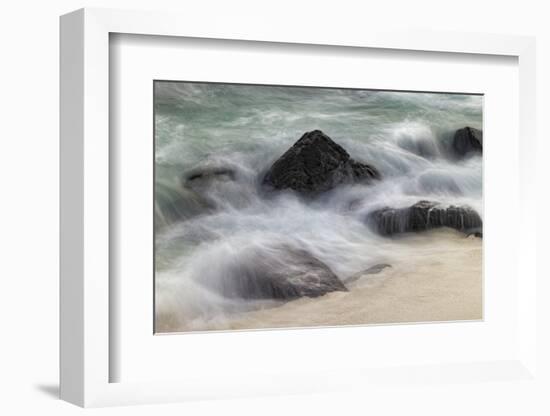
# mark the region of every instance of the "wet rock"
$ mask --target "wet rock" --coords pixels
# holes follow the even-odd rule
[[[378,171],[372,166],[350,159],[349,163],[350,163],[352,169],[354,181],[358,182],[367,181],[371,179],[380,179],[380,175]]]
[[[380,263],[382,264],[377,264],[365,270],[359,272],[351,276],[347,279],[346,278],[346,283],[348,283],[353,282],[358,280],[366,275],[378,274],[378,273],[382,272],[385,268],[392,267],[390,264]]]
[[[457,156],[462,157],[466,156],[469,154],[482,153],[483,134],[482,131],[471,127],[466,127],[461,129],[457,130],[453,138],[452,145],[453,150]]]
[[[378,264],[371,267],[362,272],[362,274],[375,274],[380,273],[384,268],[393,267],[389,264],[381,263],[383,264]]]
[[[229,260],[223,277],[221,281],[211,282],[203,282],[219,292],[225,297],[252,300],[262,299],[291,300],[303,297],[317,297],[335,291],[347,291],[346,287],[327,265],[305,250],[297,249],[284,246],[272,248],[252,248],[240,253],[238,258]]]
[[[387,207],[374,211],[367,216],[367,223],[376,231],[382,235],[390,235],[398,233],[422,231],[440,227],[449,227],[466,233],[478,231],[482,228],[482,220],[475,210],[467,206],[455,206],[443,207],[438,202],[428,201],[420,201],[410,207],[397,209]]]
[[[201,167],[193,169],[185,173],[182,180],[184,187],[193,188],[202,187],[214,181],[233,181],[236,177],[236,172],[234,168],[219,166],[212,167]]]
[[[245,172],[237,166],[211,164],[209,163],[193,169],[184,173],[181,177],[182,188],[191,191],[207,205],[210,210],[216,210],[228,207],[239,209],[248,205],[254,197],[253,193],[250,191]]]
[[[263,178],[263,184],[276,190],[290,189],[303,194],[315,194],[332,189],[337,185],[361,182],[367,182],[374,179],[380,179],[380,174],[374,167],[354,160],[350,156],[347,151],[320,130],[315,130],[306,133],[286,152],[273,164]]]

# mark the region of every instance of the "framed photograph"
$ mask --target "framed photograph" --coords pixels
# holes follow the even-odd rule
[[[535,167],[535,50],[533,38],[502,35],[363,32],[359,34],[315,29],[242,26],[237,34],[229,23],[208,27],[187,16],[154,13],[85,9],[61,17],[61,398],[81,406],[96,406],[378,388],[379,384],[468,381],[536,381],[536,292],[534,190],[529,185]]]

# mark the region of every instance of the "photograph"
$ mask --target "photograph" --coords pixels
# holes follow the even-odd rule
[[[214,331],[304,328],[483,320],[483,94],[459,91],[453,92],[402,91],[325,87],[239,84],[153,80],[154,162],[154,330],[156,334]]]

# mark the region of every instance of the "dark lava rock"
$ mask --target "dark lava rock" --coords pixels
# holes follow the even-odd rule
[[[263,178],[263,184],[275,189],[290,189],[305,194],[314,194],[329,190],[340,184],[362,182],[367,182],[373,179],[380,179],[380,173],[373,167],[353,160],[344,148],[337,144],[320,130],[315,130],[306,133],[286,152],[274,163]]]
[[[452,147],[454,151],[459,157],[463,157],[471,153],[482,153],[483,134],[482,131],[471,127],[467,127],[457,130],[453,138]]]
[[[420,201],[410,207],[398,209],[394,209],[388,207],[377,210],[369,214],[367,218],[367,223],[381,235],[390,235],[398,233],[421,231],[441,227],[449,227],[464,232],[474,232],[479,231],[482,227],[482,220],[475,210],[466,206],[450,206],[446,208],[441,207],[439,203],[430,201]]]
[[[291,300],[303,297],[317,297],[333,291],[348,291],[344,285],[328,266],[305,250],[297,249],[283,246],[272,248],[252,248],[243,252],[239,258],[230,260],[221,281],[211,282],[202,282],[221,293],[224,297],[252,300],[262,299]]]

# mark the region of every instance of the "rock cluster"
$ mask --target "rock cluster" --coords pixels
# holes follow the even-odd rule
[[[302,297],[318,297],[334,291],[347,291],[346,286],[328,266],[309,252],[300,248],[285,246],[252,248],[229,262],[221,280],[201,282],[226,297],[251,300],[265,299],[290,300]],[[371,165],[354,160],[345,149],[320,130],[314,130],[306,133],[278,159],[270,167],[260,181],[266,190],[291,190],[303,196],[313,197],[342,185],[360,183],[369,184],[382,178],[379,171]],[[404,208],[383,207],[367,214],[366,223],[379,234],[386,236],[408,232],[418,232],[440,227],[448,227],[482,238],[482,220],[478,213],[468,206],[445,206],[437,202],[423,200]],[[230,183],[236,181],[236,170],[230,167],[216,166],[192,170],[183,179],[183,187],[202,195],[205,189],[215,188],[218,183]],[[456,156],[462,158],[472,154],[482,152],[482,132],[469,126],[456,131],[452,143],[452,148]],[[367,274],[379,273],[390,264],[378,264],[346,280],[351,282]],[[451,178],[424,178],[426,186],[433,187],[432,182],[445,180],[458,189]]]
[[[274,247],[252,248],[242,255],[230,262],[221,281],[202,281],[214,290],[221,292],[225,297],[251,300],[268,299],[282,300],[286,301],[303,297],[318,297],[334,291],[348,291],[345,286],[329,267],[306,250],[293,248],[286,246],[278,246]]]

